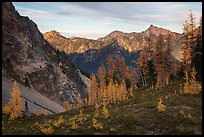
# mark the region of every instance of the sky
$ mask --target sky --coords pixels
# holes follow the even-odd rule
[[[68,37],[82,37],[92,39],[96,39],[100,37],[103,37],[115,30],[121,31],[126,33],[135,32],[141,32],[146,30],[151,24],[155,26],[164,28],[177,33],[182,33],[182,25],[187,18],[187,15],[191,9],[195,17],[197,23],[199,23],[199,19],[202,15],[202,2],[13,2],[16,9],[22,16],[27,16],[36,23],[41,33],[44,33],[53,30],[60,32],[63,36]]]

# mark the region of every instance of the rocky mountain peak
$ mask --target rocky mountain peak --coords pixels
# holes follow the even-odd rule
[[[121,31],[116,30],[112,32],[108,35],[106,36],[113,38],[119,37],[124,35],[125,33]]]
[[[50,31],[45,33],[44,35],[50,36],[53,37],[62,37],[62,34],[61,36],[60,32],[53,30]]]
[[[167,35],[172,32],[170,32],[170,31],[166,29],[160,28],[151,24],[147,30],[143,32],[144,34],[145,35],[149,37],[150,33],[155,34],[153,35],[159,36],[160,34],[163,35]]]

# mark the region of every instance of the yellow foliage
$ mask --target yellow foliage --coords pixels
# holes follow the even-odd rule
[[[114,132],[117,131],[115,128],[110,128],[110,131]]]
[[[97,99],[97,95],[98,85],[97,80],[95,75],[94,74],[90,76],[91,81],[90,82],[90,87],[88,93],[88,105],[94,105],[96,103]]]
[[[103,127],[101,123],[98,123],[96,119],[94,118],[92,119],[93,125],[93,126],[96,130],[101,129],[103,129]]]
[[[157,108],[159,112],[161,112],[165,111],[165,105],[161,103],[163,103],[163,101],[161,99],[160,100],[157,105]]]
[[[65,102],[65,110],[68,111],[72,108],[71,107],[68,100],[66,101]]]
[[[4,114],[9,115],[11,112],[11,106],[10,108],[9,104],[5,104],[7,105],[4,105],[2,112]]]
[[[103,91],[103,97],[102,102],[103,100],[103,105],[106,105],[107,103],[107,94],[106,96],[107,92],[106,94],[107,90],[105,88]]]
[[[45,134],[48,135],[52,134],[54,131],[54,130],[51,126],[50,124],[52,123],[52,120],[48,120],[50,121],[44,121],[46,122],[42,125],[41,125],[37,122],[34,124],[37,126],[39,126],[40,131]]]
[[[99,117],[99,106],[96,102],[95,109],[94,117],[96,118]]]
[[[102,114],[104,119],[106,119],[110,116],[108,111],[105,105],[104,105],[102,109]]]
[[[89,99],[85,98],[85,104],[84,102],[85,106],[88,106],[88,100]]]
[[[197,72],[196,71],[194,67],[192,69],[191,76],[189,79],[188,73],[186,70],[185,76],[185,80],[186,80],[184,84],[183,91],[185,94],[198,94],[202,91],[202,87],[200,83],[198,81],[197,82],[195,77]]]
[[[126,101],[127,100],[127,96],[126,93],[127,95],[126,88],[126,83],[124,79],[123,78],[121,85],[120,84],[120,89],[121,95],[120,93],[122,101]]]
[[[69,123],[71,124],[71,128],[73,129],[77,129],[78,127],[77,122],[76,124],[75,120],[73,120]]]
[[[61,115],[58,120],[53,122],[53,125],[56,127],[60,127],[60,125],[64,123],[64,120]]]
[[[114,89],[113,80],[111,79],[107,88],[107,97],[109,101],[109,102],[113,102],[113,91]]]
[[[49,135],[53,133],[54,131],[54,130],[51,126],[45,127],[47,126],[41,126],[40,128],[41,132],[42,132],[47,135]]]
[[[133,90],[131,86],[129,92],[130,96],[133,96]]]
[[[21,99],[20,95],[21,96],[20,88],[17,86],[17,82],[15,80],[12,90],[11,97],[10,102],[9,102],[11,106],[11,109],[10,118],[8,119],[12,120],[16,119],[14,118],[22,117],[23,111],[23,105]]]

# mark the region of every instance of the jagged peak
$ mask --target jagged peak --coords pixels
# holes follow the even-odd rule
[[[124,32],[116,30],[113,31],[106,36],[108,37],[112,36],[110,37],[116,37],[126,34]]]
[[[148,27],[149,28],[141,33],[143,33],[148,36],[149,36],[150,33],[152,33],[156,35],[157,36],[161,34],[163,35],[167,35],[173,32],[170,31],[170,30],[163,28],[155,26],[152,24]]]
[[[162,29],[164,28],[160,28],[156,26],[155,26],[152,24],[150,24],[149,28],[146,30],[158,29]]]
[[[45,35],[56,36],[54,37],[59,36],[63,36],[60,34],[61,33],[55,30],[52,30],[43,34]]]
[[[110,33],[124,33],[124,32],[117,30],[115,30]]]
[[[152,23],[149,28],[154,27],[154,25]]]

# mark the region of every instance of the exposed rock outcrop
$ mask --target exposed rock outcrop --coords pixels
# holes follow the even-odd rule
[[[73,102],[76,102],[76,96],[79,92],[83,98],[86,94],[86,86],[76,71],[77,69],[71,63],[64,54],[57,51],[45,40],[43,36],[38,29],[36,24],[31,20],[27,17],[20,16],[11,2],[3,2],[2,5],[2,75],[15,80],[25,85],[33,88],[37,91],[44,95],[61,104],[68,99]]]

